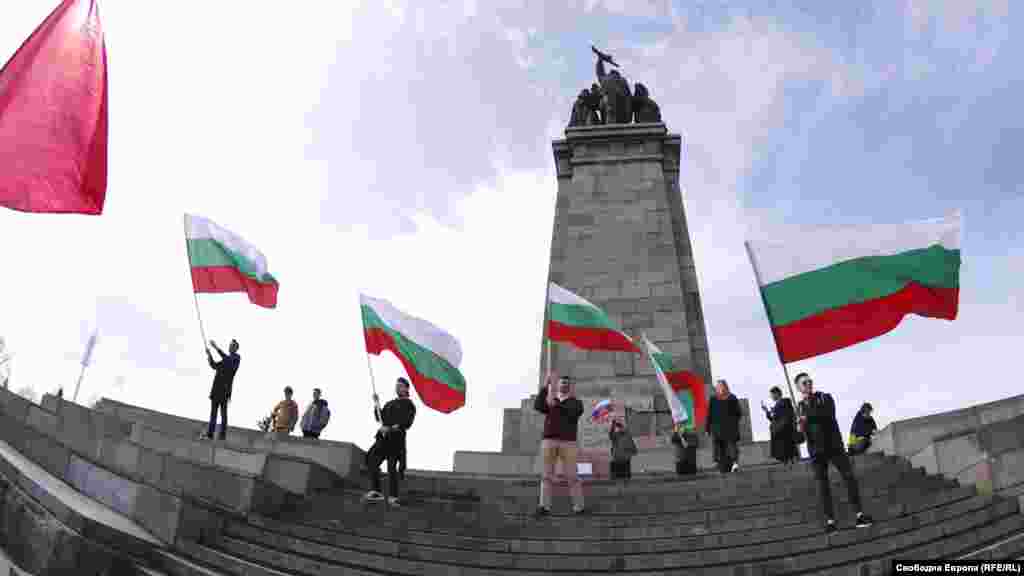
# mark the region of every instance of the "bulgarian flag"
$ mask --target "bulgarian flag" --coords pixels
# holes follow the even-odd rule
[[[570,343],[579,348],[589,350],[640,352],[630,337],[613,325],[607,314],[590,302],[552,282],[549,286],[548,296],[549,306],[548,337],[549,341]]]
[[[954,320],[958,311],[961,215],[957,212],[945,218],[898,224],[847,226],[795,226],[771,236],[748,241],[747,247],[782,362],[793,362],[841,349],[882,335],[894,329],[907,314]]]
[[[385,350],[389,350],[400,360],[420,398],[430,408],[445,413],[450,413],[464,405],[466,385],[464,378],[458,369],[462,353],[460,344],[455,338],[443,330],[426,321],[404,313],[385,300],[360,295],[360,305],[367,353],[378,355]]]
[[[259,250],[239,236],[203,217],[185,214],[186,241],[192,280],[195,293],[212,293],[245,292],[253,304],[268,308],[276,308],[279,283],[268,273],[266,258]]]
[[[643,335],[643,341],[647,349],[648,355],[671,410],[673,422],[676,427],[682,426],[692,430],[705,421],[707,412],[707,402],[705,384],[698,375],[690,371],[679,368],[671,355],[662,351]]]

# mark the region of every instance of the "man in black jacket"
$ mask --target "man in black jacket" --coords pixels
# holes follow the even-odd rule
[[[813,382],[807,373],[799,373],[795,380],[803,396],[799,408],[801,429],[805,434],[817,481],[819,494],[826,521],[826,532],[836,531],[828,474],[828,466],[830,462],[836,467],[847,487],[850,502],[856,512],[856,527],[869,527],[873,521],[869,516],[863,513],[858,485],[836,420],[834,399],[829,394],[814,391]]]
[[[233,379],[240,365],[240,357],[238,353],[239,345],[237,341],[232,339],[229,346],[229,354],[224,353],[212,339],[209,343],[216,350],[220,357],[220,361],[214,361],[210,349],[206,348],[209,365],[215,370],[215,376],[209,397],[211,401],[211,411],[207,434],[207,439],[213,439],[218,409],[221,416],[221,424],[219,439],[224,440],[226,436],[227,424],[227,407],[231,398]]]
[[[371,476],[372,488],[363,498],[368,501],[380,501],[384,499],[381,489],[380,466],[383,461],[387,461],[389,484],[388,503],[392,506],[399,507],[398,492],[398,464],[402,460],[406,450],[406,433],[413,423],[416,411],[415,406],[410,398],[410,384],[405,378],[399,377],[396,383],[396,392],[397,398],[386,403],[383,409],[379,409],[379,397],[373,394],[375,405],[374,417],[382,425],[376,434],[374,444],[366,455],[366,462]]]

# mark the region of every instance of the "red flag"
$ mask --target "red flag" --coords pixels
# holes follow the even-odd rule
[[[102,214],[107,184],[107,72],[105,44],[96,0],[64,0],[30,36],[0,71],[0,206],[26,212]]]

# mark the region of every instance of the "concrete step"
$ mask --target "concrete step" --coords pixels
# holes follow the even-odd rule
[[[988,497],[976,497],[943,508],[928,510],[914,516],[883,523],[864,530],[843,530],[830,536],[821,533],[787,542],[707,550],[654,554],[589,555],[568,558],[563,555],[546,556],[490,553],[433,548],[422,550],[403,545],[396,555],[376,554],[360,550],[342,549],[302,541],[300,550],[288,549],[298,541],[278,537],[252,542],[233,536],[223,537],[218,547],[231,554],[253,559],[281,570],[309,574],[329,573],[339,562],[362,567],[369,566],[402,574],[415,574],[423,576],[446,575],[458,571],[486,574],[513,574],[524,576],[556,573],[565,574],[589,574],[607,571],[627,571],[633,574],[679,573],[685,570],[700,569],[701,573],[731,574],[738,564],[758,571],[771,564],[791,570],[805,570],[870,559],[878,555],[880,549],[926,543],[942,537],[953,526],[959,531],[982,526],[1017,512],[1004,500],[996,501]]]
[[[953,558],[966,553],[977,547],[979,543],[985,543],[1005,538],[1009,534],[1013,534],[1024,530],[1024,515],[1018,513],[1000,516],[987,523],[971,525],[961,519],[944,527],[939,537],[925,543],[916,543],[910,546],[901,548],[890,547],[870,560],[836,565],[825,566],[810,570],[797,570],[785,572],[767,572],[773,574],[803,574],[819,576],[887,576],[892,574],[892,564],[894,560],[905,560],[909,559],[930,560]],[[753,571],[750,575],[766,573]]]
[[[253,556],[242,557],[234,555],[193,542],[185,542],[181,547],[183,552],[188,556],[205,564],[215,567],[226,575],[235,576],[295,576],[295,572],[289,572],[278,570],[267,565],[252,561]],[[364,568],[346,567],[338,565],[333,573],[344,574],[354,576],[379,576],[383,574],[390,574],[389,572]]]
[[[742,468],[737,473],[724,476],[716,472],[705,471],[692,476],[636,474],[629,485],[639,490],[649,486],[655,489],[668,485],[686,483],[699,490],[717,486],[725,479],[747,482],[758,489],[779,485],[794,479],[813,478],[813,470],[809,462],[801,462],[790,468],[777,464],[754,468]],[[405,490],[439,495],[443,494],[465,497],[484,497],[498,494],[511,495],[535,493],[539,486],[540,479],[537,475],[512,479],[495,477],[487,478],[465,478],[440,475],[423,475],[410,469],[402,483]],[[881,463],[896,464],[904,460],[875,453],[852,457],[855,470],[873,467]],[[613,487],[617,484],[614,480],[585,479],[583,483],[595,487]],[[368,474],[363,473],[363,479],[368,483]],[[835,469],[830,469],[830,475],[836,475]]]
[[[319,497],[307,501],[281,518],[288,519],[362,521],[372,522],[384,509],[407,522],[418,522],[437,528],[444,526],[465,527],[476,525],[495,527],[502,524],[534,528],[539,524],[528,514],[503,514],[500,507],[487,503],[410,501],[400,509],[392,509],[381,504],[364,504],[361,499],[361,494],[348,491]],[[698,506],[674,509],[666,505],[634,510],[635,514],[604,514],[600,500],[590,500],[590,506],[594,513],[584,521],[589,525],[608,526],[641,522],[648,526],[654,526],[666,521],[673,522],[685,521],[704,523],[717,522],[806,508],[817,501],[816,491],[808,491],[799,497],[791,499],[777,498],[741,503],[736,506],[729,502],[702,503]],[[927,477],[919,470],[911,470],[899,475],[892,473],[867,476],[860,483],[863,498],[870,499],[885,491],[902,486],[908,490],[949,488],[950,482],[940,478]],[[572,525],[577,521],[575,517],[563,514],[554,514],[544,520],[544,524],[557,526]],[[837,485],[833,487],[833,500],[845,501],[846,490]]]
[[[1008,535],[995,542],[988,543],[969,553],[958,557],[961,560],[1003,560],[1017,558],[1024,553],[1024,530]]]
[[[651,526],[642,525],[623,529],[613,529],[582,525],[574,529],[557,529],[548,525],[542,531],[539,525],[525,529],[516,528],[466,530],[457,528],[443,529],[433,526],[415,526],[403,519],[385,520],[383,513],[374,518],[347,519],[346,526],[339,523],[290,523],[259,517],[249,517],[247,524],[269,531],[330,544],[350,542],[350,546],[363,547],[375,542],[387,549],[394,542],[482,551],[551,554],[565,554],[649,552],[686,546],[696,549],[742,545],[820,532],[823,524],[816,509],[803,512],[708,525],[704,523]],[[897,518],[941,506],[947,506],[975,496],[973,489],[959,488],[951,491],[910,493],[895,504],[865,500],[866,507],[880,521]],[[846,506],[839,506],[839,521],[850,523],[853,514]]]
[[[647,569],[662,561],[681,566],[695,567],[715,563],[722,553],[727,553],[729,562],[749,561],[760,557],[769,558],[781,557],[798,550],[803,553],[827,548],[828,543],[820,523],[800,526],[795,530],[763,531],[759,534],[747,531],[748,538],[734,538],[726,542],[715,536],[663,541],[652,547],[646,540],[594,540],[571,548],[560,542],[542,552],[531,551],[527,548],[509,546],[506,550],[494,551],[477,548],[413,544],[403,541],[362,538],[349,538],[321,531],[318,538],[309,538],[295,534],[295,530],[283,532],[243,523],[230,523],[225,533],[229,538],[302,555],[335,561],[353,552],[398,556],[411,560],[442,560],[458,564],[536,570],[570,570],[582,567],[593,571]],[[931,522],[941,522],[944,516],[953,516],[991,505],[991,498],[973,497],[922,508],[910,515],[896,518],[876,518],[877,525],[869,530],[857,531],[861,539],[889,538]]]
[[[160,567],[168,576],[224,576],[224,572],[208,567],[189,559],[179,553],[166,550],[162,550],[154,552],[154,563]]]

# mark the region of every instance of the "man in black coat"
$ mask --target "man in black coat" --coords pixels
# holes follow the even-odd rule
[[[396,398],[388,402],[380,410],[378,396],[374,393],[373,398],[375,404],[374,417],[381,425],[375,436],[375,442],[366,455],[366,463],[371,476],[372,489],[364,496],[364,501],[375,502],[385,500],[381,490],[380,464],[386,461],[387,465],[389,485],[388,504],[393,507],[399,507],[401,503],[398,497],[398,480],[400,475],[404,475],[404,464],[406,451],[406,434],[413,424],[416,413],[415,405],[410,398],[410,382],[401,376],[396,382]]]
[[[859,490],[835,415],[835,403],[830,394],[814,391],[813,382],[807,373],[799,373],[795,380],[803,396],[799,405],[800,425],[805,435],[815,472],[821,504],[826,518],[826,532],[836,531],[828,474],[828,466],[830,462],[836,467],[847,487],[850,502],[857,514],[856,527],[866,527],[871,525],[873,521],[869,516],[863,513]]]
[[[716,396],[710,400],[706,426],[706,432],[712,436],[714,458],[721,473],[727,473],[738,469],[738,442],[740,438],[740,432],[739,423],[743,415],[739,401],[731,392],[725,380],[718,380],[716,386]]]
[[[795,427],[795,409],[791,400],[783,396],[780,388],[776,386],[769,389],[773,404],[770,408],[762,404],[763,409],[770,424],[771,441],[770,445],[772,457],[781,462],[790,465],[798,458],[799,454],[794,437]]]
[[[232,339],[229,346],[229,353],[225,354],[212,339],[209,343],[216,350],[220,357],[220,361],[214,361],[209,348],[206,349],[209,364],[215,371],[215,376],[209,397],[211,401],[211,411],[207,435],[207,439],[213,439],[218,409],[221,416],[221,426],[219,439],[224,440],[226,436],[227,424],[227,407],[230,400],[232,391],[233,379],[240,365],[240,357],[238,353],[239,345],[237,341]]]

